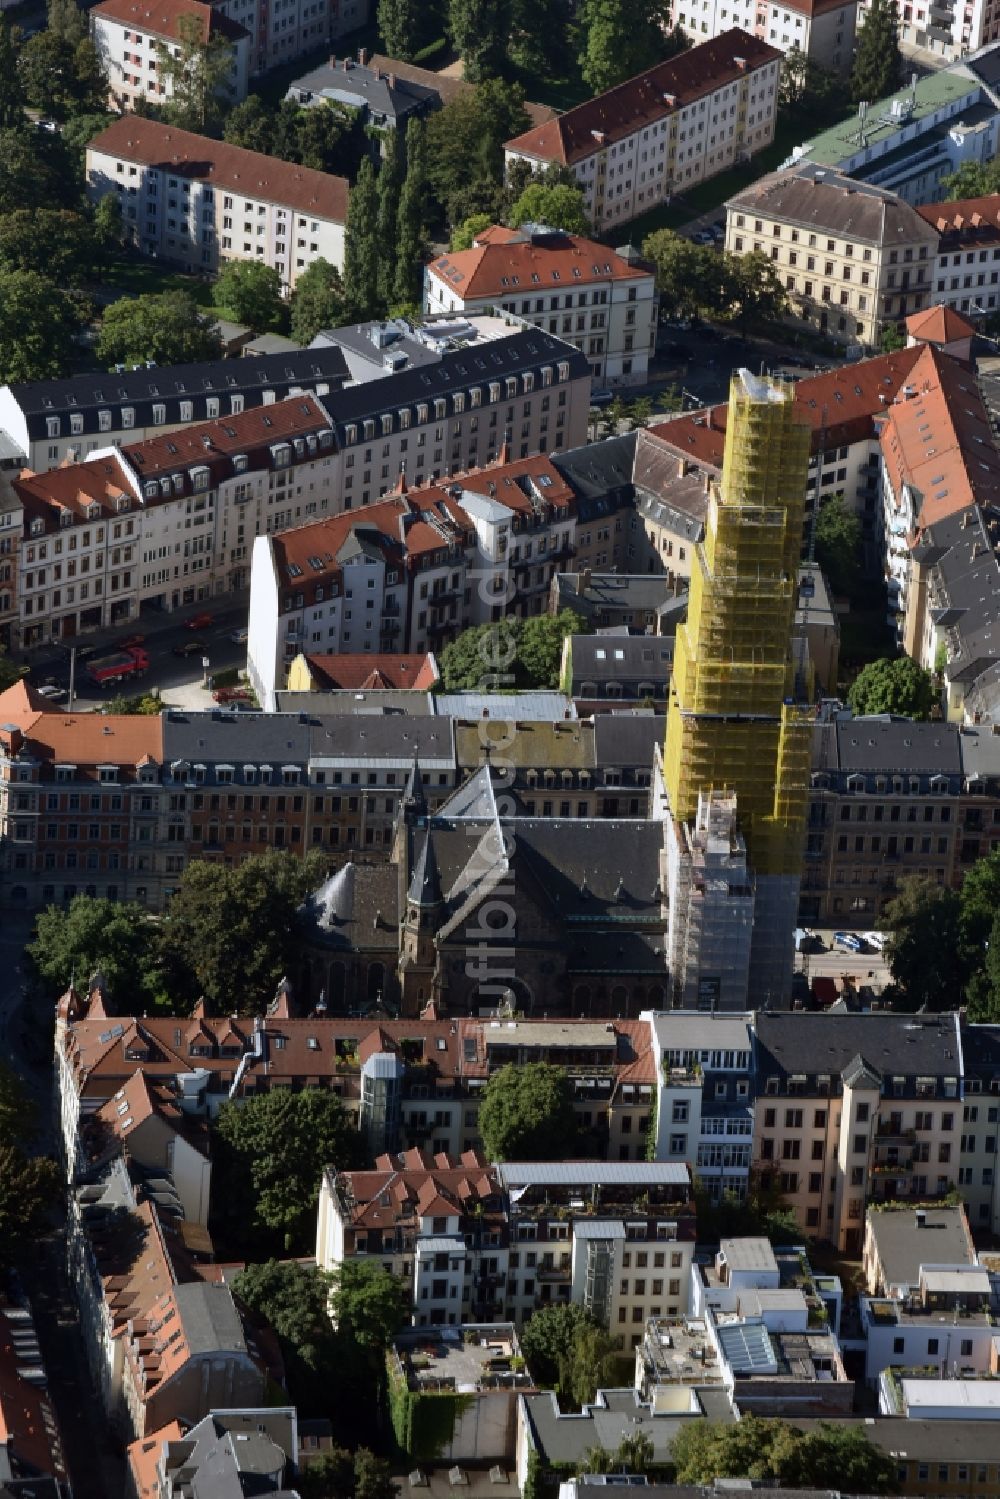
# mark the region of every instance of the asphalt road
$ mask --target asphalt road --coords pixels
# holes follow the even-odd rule
[[[157,688],[161,691],[201,680],[201,652],[183,659],[172,654],[173,646],[196,639],[205,642],[210,672],[246,665],[246,646],[230,640],[231,633],[247,624],[246,595],[226,595],[222,600],[192,606],[167,616],[141,617],[118,630],[97,632],[79,637],[78,647],[105,655],[130,636],[144,635],[144,647],[151,660],[150,668],[142,678],[124,682],[117,687],[96,687],[87,677],[86,660],[77,659],[75,678],[75,707],[86,709],[95,708],[118,692],[125,695]],[[68,689],[70,674],[70,646],[46,645],[13,657],[30,666],[29,679],[36,686],[51,681]],[[184,620],[203,612],[213,614],[212,626],[194,631],[187,629]],[[67,706],[64,699],[58,706]]]

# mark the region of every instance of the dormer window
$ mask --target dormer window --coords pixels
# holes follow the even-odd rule
[[[192,489],[196,492],[204,491],[208,489],[210,481],[210,472],[207,466],[200,465],[191,469],[189,473]]]

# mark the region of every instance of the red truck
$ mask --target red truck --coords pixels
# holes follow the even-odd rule
[[[86,666],[87,673],[91,681],[98,686],[110,685],[131,677],[137,677],[145,673],[150,664],[149,656],[145,650],[132,647],[108,655],[96,656],[87,661]]]

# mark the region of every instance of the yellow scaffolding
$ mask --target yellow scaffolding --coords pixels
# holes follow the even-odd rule
[[[678,630],[667,724],[663,772],[673,814],[684,822],[696,816],[699,793],[710,789],[735,793],[750,858],[758,875],[799,873],[810,765],[810,717],[791,703],[795,671],[791,647],[808,468],[809,430],[796,419],[791,387],[741,371],[732,380],[721,482],[710,501],[704,541],[695,555],[686,624]]]

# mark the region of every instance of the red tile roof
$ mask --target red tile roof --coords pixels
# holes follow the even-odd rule
[[[59,467],[40,474],[26,470],[12,483],[24,507],[26,530],[30,531],[31,521],[42,519],[46,533],[61,529],[63,512],[69,512],[78,522],[89,520],[89,507],[95,502],[101,506],[101,519],[118,513],[118,502],[123,496],[132,503],[135,497],[117,456],[77,463],[67,462]]]
[[[201,29],[196,38],[204,45],[213,33],[235,41],[250,37],[247,29],[227,17],[220,9],[201,0],[104,0],[89,12],[92,17],[106,19],[158,37],[181,41],[185,33],[180,24],[183,18],[194,17]]]
[[[972,324],[953,308],[938,305],[912,314],[906,320],[906,329],[909,334],[925,343],[942,345],[974,336],[976,331]]]
[[[374,1170],[339,1173],[336,1181],[344,1187],[350,1206],[350,1223],[357,1228],[390,1228],[402,1215],[412,1219],[414,1209],[419,1216],[443,1217],[467,1215],[473,1203],[495,1196],[500,1190],[496,1171],[478,1151],[465,1151],[458,1161],[442,1153],[432,1158],[415,1147],[397,1156],[385,1155],[377,1157]]]
[[[812,429],[811,452],[834,446],[844,446],[873,436],[872,419],[886,408],[910,378],[923,350],[917,346],[802,379],[796,386],[794,399],[797,413]],[[721,469],[728,408],[725,403],[702,411],[686,413],[650,428],[651,432],[679,453],[707,466]]]
[[[607,247],[583,237],[561,232],[533,237],[523,232],[504,231],[495,239],[493,229],[478,235],[473,249],[442,255],[428,265],[427,271],[462,298],[500,297],[546,289],[558,289],[611,280],[652,280],[651,269],[631,263]]]
[[[608,143],[618,141],[737,80],[745,74],[781,59],[781,52],[739,28],[734,28],[642,73],[611,90],[506,143],[506,150],[542,159],[572,164],[593,154]]]
[[[951,200],[917,206],[916,212],[948,240],[956,239],[962,241],[970,238],[987,243],[1000,239],[1000,194],[964,200]]]
[[[317,397],[309,392],[273,404],[258,406],[238,414],[213,420],[123,446],[122,453],[143,480],[198,464],[212,465],[217,458],[263,450],[278,442],[332,430],[331,418]]]
[[[122,115],[89,143],[87,150],[152,167],[233,191],[246,197],[263,200],[342,225],[346,222],[349,185],[347,179],[287,162],[131,114]]]
[[[11,1465],[13,1478],[25,1477],[23,1493],[30,1494],[32,1470],[64,1481],[68,1479],[55,1412],[46,1388],[33,1383],[26,1375],[24,1347],[21,1340],[28,1326],[22,1319],[16,1306],[0,1303],[0,1446]],[[19,1483],[16,1491],[23,1492]]]
[[[157,1467],[161,1453],[165,1444],[179,1441],[184,1437],[185,1429],[176,1419],[147,1437],[131,1443],[127,1450],[132,1488],[138,1499],[158,1499],[160,1492]]]
[[[433,656],[428,654],[381,655],[337,654],[309,654],[305,658],[316,687],[321,689],[346,690],[411,689],[428,691],[438,682],[439,676]]]

